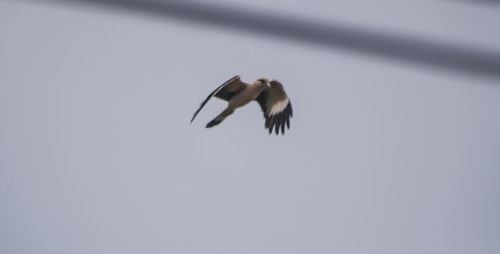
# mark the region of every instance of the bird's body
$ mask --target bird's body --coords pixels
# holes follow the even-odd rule
[[[236,109],[237,108],[244,106],[257,98],[267,87],[268,86],[264,84],[259,82],[258,83],[254,83],[246,86],[243,90],[230,99],[228,103],[228,108]]]
[[[196,116],[212,96],[228,101],[227,107],[220,114],[207,124],[207,129],[219,124],[228,116],[234,112],[238,108],[244,106],[254,100],[258,102],[263,112],[266,120],[265,127],[268,128],[270,134],[274,128],[277,135],[280,129],[283,135],[285,128],[285,123],[289,129],[289,120],[292,115],[292,110],[290,102],[280,83],[274,80],[270,81],[266,79],[260,79],[251,84],[244,83],[240,80],[239,76],[235,76],[220,86],[208,96],[195,113],[191,121],[192,122]]]

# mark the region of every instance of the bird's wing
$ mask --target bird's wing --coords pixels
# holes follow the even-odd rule
[[[288,129],[290,126],[290,119],[293,114],[292,107],[289,99],[285,92],[281,83],[273,79],[270,83],[270,87],[264,90],[256,99],[260,106],[264,114],[265,122],[265,128],[268,128],[270,135],[274,129],[276,134],[278,134],[280,129],[282,134],[284,134],[285,128],[285,123]]]
[[[239,75],[236,75],[236,76],[227,81],[220,86],[216,89],[210,94],[208,96],[201,104],[200,106],[193,116],[191,120],[191,122],[194,120],[197,115],[209,100],[214,96],[221,99],[228,101],[236,94],[243,90],[247,85],[247,84],[241,81]]]

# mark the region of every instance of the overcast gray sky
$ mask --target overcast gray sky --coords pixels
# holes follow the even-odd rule
[[[0,253],[177,253],[486,253],[500,253],[500,118],[500,80],[429,67],[388,59],[192,23],[112,10],[35,2],[0,0]],[[462,1],[429,0],[417,1],[310,1],[306,4],[295,1],[255,1],[251,4],[233,0],[219,0],[214,2],[308,18],[487,50],[500,53],[500,5]],[[294,106],[291,128],[284,136],[268,136],[258,104],[254,103],[237,111],[216,128],[203,128],[226,104],[214,98],[190,126],[189,120],[201,101],[216,87],[236,74],[249,82],[261,77],[277,78],[284,84]]]

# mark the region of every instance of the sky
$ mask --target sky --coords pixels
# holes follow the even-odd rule
[[[500,253],[500,211],[500,84],[498,79],[415,64],[408,62],[235,30],[109,8],[28,1],[0,0],[0,253],[179,253],[485,253]],[[299,2],[218,0],[212,2],[312,19],[499,52],[500,4],[448,0],[355,2],[349,1],[310,1],[307,5]],[[285,88],[295,109],[291,127],[284,136],[268,135],[259,106],[256,102],[238,110],[217,127],[208,129],[203,126],[225,107],[225,102],[217,99],[210,101],[190,125],[192,114],[211,91],[237,73],[246,83],[264,77],[280,80]]]

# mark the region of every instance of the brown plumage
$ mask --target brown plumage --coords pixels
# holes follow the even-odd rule
[[[293,113],[290,101],[281,84],[275,80],[270,81],[266,79],[260,79],[251,84],[248,84],[241,81],[239,76],[236,76],[227,81],[212,92],[202,103],[191,119],[191,123],[201,110],[212,97],[216,97],[228,101],[228,107],[205,126],[209,128],[219,124],[228,116],[233,113],[236,109],[245,105],[254,100],[258,102],[263,112],[265,120],[265,127],[271,134],[273,131],[277,134],[285,132],[285,125],[289,130],[290,124],[290,119]]]

